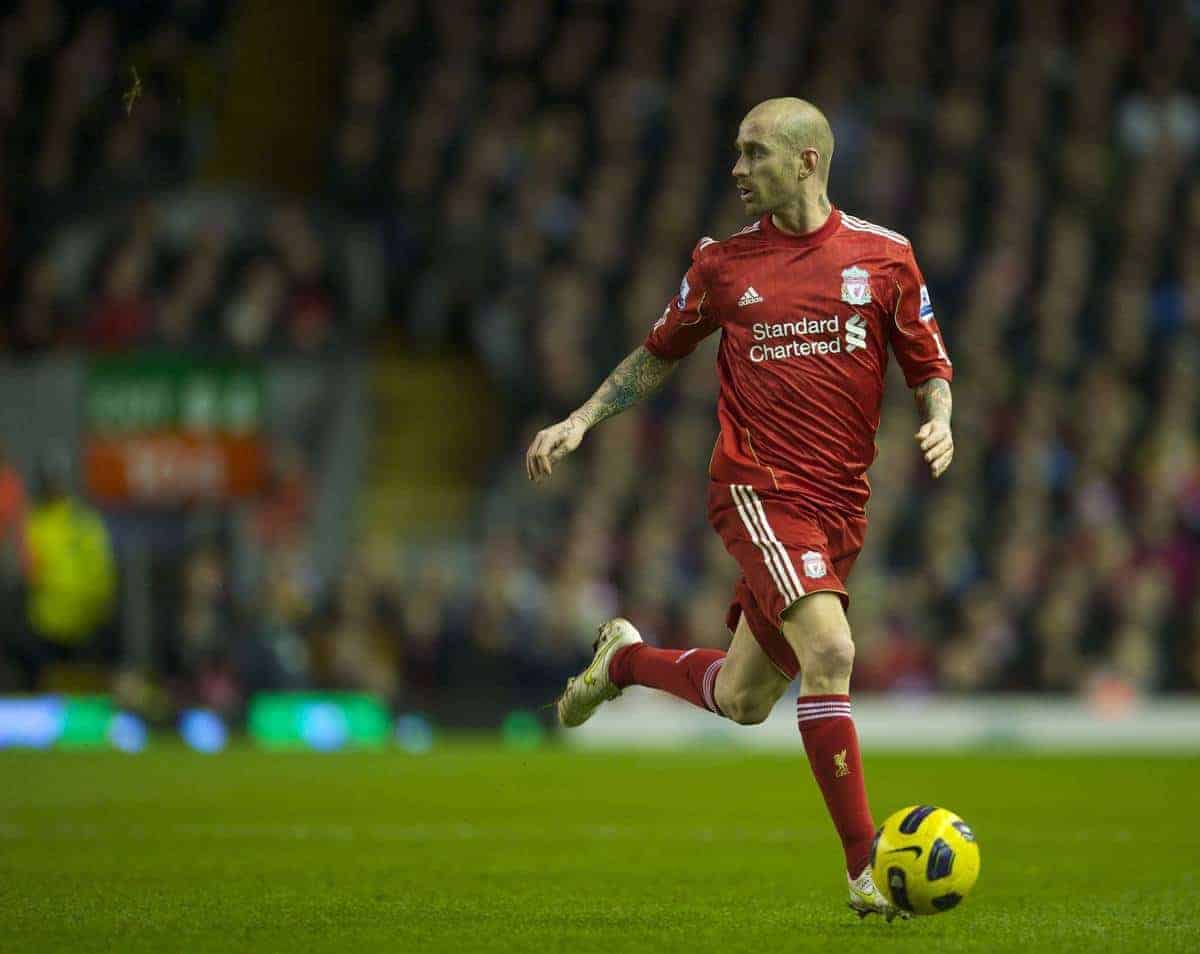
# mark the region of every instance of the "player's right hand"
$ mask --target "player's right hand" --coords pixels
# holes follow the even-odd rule
[[[550,476],[554,464],[578,447],[587,429],[583,421],[577,418],[571,417],[538,432],[527,451],[526,458],[527,475],[531,481],[539,482]]]

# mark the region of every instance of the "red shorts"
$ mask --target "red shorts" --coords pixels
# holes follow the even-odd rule
[[[796,655],[781,632],[781,614],[805,595],[823,591],[836,592],[848,604],[845,582],[864,543],[867,518],[835,511],[817,512],[803,505],[794,495],[710,481],[708,496],[708,519],[742,570],[727,617],[727,625],[732,633],[744,613],[750,629],[769,659],[785,675],[792,679],[800,672]]]

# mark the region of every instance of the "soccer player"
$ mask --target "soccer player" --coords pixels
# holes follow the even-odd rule
[[[580,726],[603,703],[633,684],[662,690],[740,724],[760,724],[799,673],[798,725],[809,762],[845,851],[850,907],[860,914],[901,915],[875,887],[868,859],[874,830],[848,694],[855,648],[845,614],[847,578],[863,544],[869,491],[866,471],[873,461],[889,347],[914,392],[922,423],[914,436],[933,477],[941,477],[952,460],[950,361],[909,241],[896,233],[832,207],[826,192],[835,139],[824,115],[807,101],[785,98],[764,101],[748,113],[739,127],[733,176],[747,212],[758,220],[723,241],[701,238],[679,291],[640,346],[621,362],[588,401],[562,421],[538,433],[526,453],[527,474],[535,483],[549,477],[556,462],[577,448],[588,429],[654,392],[707,334],[722,331],[717,362],[719,435],[709,464],[708,519],[742,570],[725,623],[734,634],[727,653],[706,649],[682,651],[651,648],[627,620],[614,619],[601,626],[590,665],[569,681],[556,706],[562,726]]]

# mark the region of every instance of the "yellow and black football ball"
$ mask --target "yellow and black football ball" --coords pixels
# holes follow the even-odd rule
[[[871,865],[876,886],[898,907],[917,915],[937,914],[958,906],[975,885],[980,869],[980,852],[974,833],[961,818],[948,810],[930,805],[915,805],[904,808],[888,817],[876,834],[871,851]]]

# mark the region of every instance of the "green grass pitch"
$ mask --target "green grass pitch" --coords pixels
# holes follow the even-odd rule
[[[1200,831],[1196,825],[1200,764],[1194,757],[868,756],[867,769],[877,819],[907,803],[931,801],[961,813],[981,840],[982,874],[975,893],[955,912],[905,923],[861,922],[846,909],[840,851],[800,748],[792,755],[723,750],[665,754],[580,752],[554,747],[528,752],[462,741],[442,744],[431,753],[267,754],[244,748],[209,758],[162,744],[135,758],[114,753],[0,753],[0,910],[4,951],[72,951],[500,952],[831,951],[1070,951],[1200,951]]]

